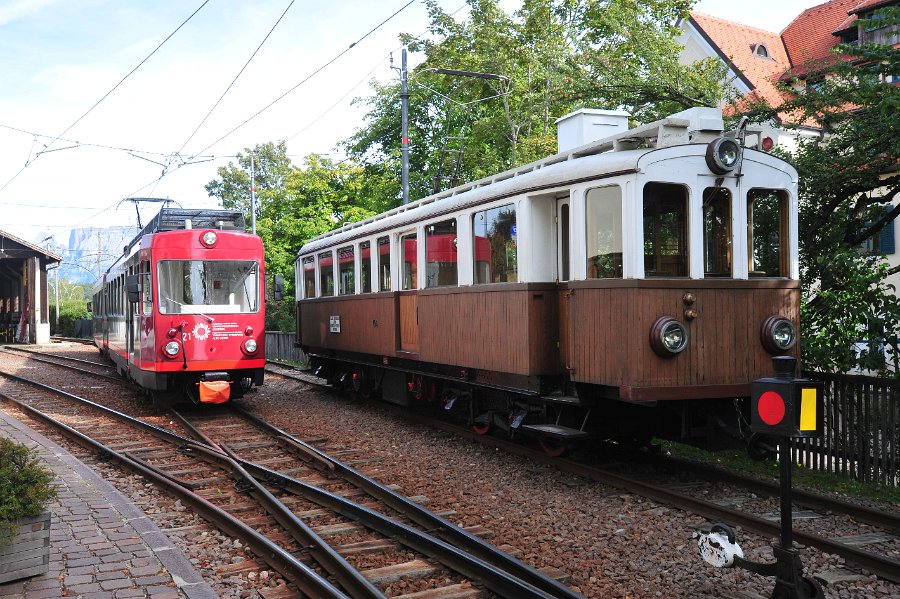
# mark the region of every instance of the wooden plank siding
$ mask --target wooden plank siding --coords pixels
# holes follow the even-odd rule
[[[543,288],[518,284],[420,291],[419,296],[420,340],[419,358],[424,361],[501,372],[525,375],[555,374],[559,372],[557,303],[558,293],[553,287]]]
[[[696,385],[739,385],[772,374],[771,355],[761,346],[760,327],[768,316],[777,314],[792,320],[799,329],[799,293],[795,283],[786,282],[780,287],[767,283],[757,287],[748,282],[736,288],[716,288],[709,284],[695,287],[693,281],[683,287],[642,286],[605,288],[579,285],[568,299],[570,345],[575,353],[570,361],[572,380],[611,386],[654,387],[682,387]],[[651,348],[649,341],[650,330],[656,319],[663,316],[672,316],[685,324],[689,337],[688,347],[681,353],[671,358],[658,357]],[[695,320],[687,320],[683,315],[688,306],[700,313]],[[685,305],[683,298],[689,291],[697,300],[690,306]],[[799,351],[796,345],[791,354],[797,356]]]
[[[322,298],[298,302],[298,335],[304,347],[319,348],[380,355],[394,355],[398,346],[395,295],[386,293],[342,297]],[[341,333],[329,333],[329,316],[341,316]]]

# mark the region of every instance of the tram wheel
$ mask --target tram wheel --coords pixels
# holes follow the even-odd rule
[[[568,449],[568,446],[565,442],[548,438],[541,438],[538,440],[541,448],[545,454],[551,457],[559,457],[565,454]]]

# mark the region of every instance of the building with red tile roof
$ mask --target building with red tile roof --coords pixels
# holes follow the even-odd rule
[[[857,23],[860,18],[865,18],[878,8],[898,4],[898,0],[832,0],[804,10],[779,33],[771,32],[693,11],[681,24],[684,33],[680,39],[684,47],[681,58],[682,63],[688,64],[707,57],[724,61],[729,66],[729,78],[738,93],[751,99],[765,99],[772,107],[782,103],[782,93],[778,88],[779,83],[789,82],[799,89],[805,83],[797,83],[815,75],[817,70],[845,57],[832,51],[840,43],[852,43],[867,35]]]

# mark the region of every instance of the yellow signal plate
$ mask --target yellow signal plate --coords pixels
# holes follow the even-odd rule
[[[815,431],[817,424],[817,388],[802,388],[801,395],[800,431]]]

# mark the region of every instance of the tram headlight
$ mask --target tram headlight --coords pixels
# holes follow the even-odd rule
[[[246,353],[253,354],[257,352],[258,346],[257,342],[253,339],[248,339],[243,343],[243,347]]]
[[[201,235],[200,240],[203,245],[208,248],[212,247],[216,244],[218,239],[217,234],[213,231],[206,231]]]
[[[763,322],[760,333],[763,346],[769,353],[776,354],[780,354],[789,350],[796,344],[797,338],[796,330],[793,323],[786,318],[774,315],[769,317]]]
[[[725,174],[735,169],[740,161],[742,151],[741,147],[735,139],[724,137],[719,137],[708,144],[706,154],[706,162],[711,171],[716,174]]]
[[[650,337],[650,343],[652,348],[657,355],[666,358],[672,357],[683,351],[687,347],[688,341],[688,332],[685,326],[674,318],[670,316],[664,316],[657,319],[651,328]]]
[[[173,357],[177,356],[180,350],[180,344],[175,341],[169,341],[163,348],[164,353],[169,357]]]

